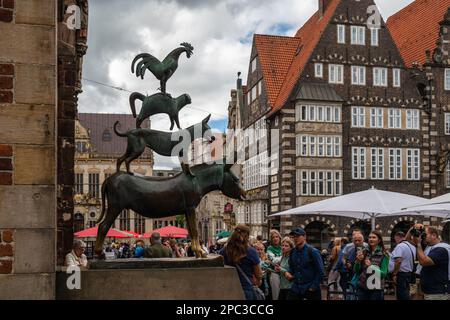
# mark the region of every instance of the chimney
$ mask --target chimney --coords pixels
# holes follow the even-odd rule
[[[323,17],[324,14],[328,6],[331,1],[332,0],[318,0],[319,2],[319,16],[322,17]]]

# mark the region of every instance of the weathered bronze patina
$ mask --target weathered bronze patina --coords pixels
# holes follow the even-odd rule
[[[199,243],[195,217],[195,209],[204,195],[215,190],[221,190],[224,195],[236,199],[243,199],[245,192],[240,183],[239,178],[230,171],[232,164],[224,164],[202,165],[191,168],[194,173],[193,177],[183,172],[174,177],[140,177],[131,175],[124,172],[118,172],[106,179],[102,186],[102,211],[95,248],[95,253],[101,257],[104,239],[108,231],[115,220],[124,209],[130,209],[145,217],[152,218],[159,218],[182,214],[185,214],[189,233],[192,239],[192,248],[197,257],[204,257]]]
[[[114,125],[114,132],[121,137],[127,137],[127,148],[125,154],[120,157],[117,161],[117,172],[120,171],[121,164],[125,161],[127,173],[130,173],[130,163],[134,160],[141,156],[145,149],[147,147],[159,154],[165,156],[177,156],[182,157],[185,155],[181,152],[187,149],[194,139],[205,138],[210,142],[214,140],[214,137],[208,124],[211,114],[200,123],[192,126],[191,126],[176,133],[165,132],[149,129],[134,129],[124,133],[118,132],[117,127],[118,121]],[[173,154],[174,148],[181,143],[183,145],[178,154]]]
[[[133,116],[136,120],[136,128],[140,128],[143,121],[147,118],[153,115],[163,113],[168,114],[171,122],[170,130],[174,128],[174,123],[176,123],[178,129],[181,129],[178,114],[181,109],[192,102],[190,97],[188,94],[184,94],[176,98],[173,98],[169,95],[158,93],[150,96],[146,96],[137,92],[133,92],[130,96],[129,100]],[[135,100],[138,99],[142,101],[142,106],[138,116],[136,116]]]
[[[185,51],[188,59],[193,53],[193,46],[188,43],[181,43],[181,47],[175,49],[167,55],[167,56],[162,62],[149,53],[141,53],[135,57],[132,63],[131,69],[132,73],[135,73],[137,77],[141,77],[143,79],[147,68],[160,81],[161,89],[160,87],[162,93],[166,94],[166,83],[168,79],[172,76],[178,67],[178,60],[180,56]],[[136,66],[136,71],[135,69],[135,65],[138,60],[140,60]]]

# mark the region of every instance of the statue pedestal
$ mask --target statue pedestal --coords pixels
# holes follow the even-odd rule
[[[236,269],[224,266],[222,256],[211,255],[204,259],[187,258],[175,259],[122,259],[106,261],[96,261],[92,262],[89,270],[81,271],[80,276],[81,289],[69,289],[67,285],[68,279],[71,284],[75,275],[71,273],[67,274],[65,268],[56,274],[56,299],[73,300],[83,300],[87,299],[100,300],[133,300],[137,299],[158,300],[245,300]]]

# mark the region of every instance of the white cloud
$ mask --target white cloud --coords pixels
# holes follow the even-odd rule
[[[209,0],[173,1],[152,0],[148,1],[131,0],[126,2],[126,7],[122,0],[90,1],[88,50],[83,67],[83,77],[116,86],[150,95],[157,92],[159,83],[149,71],[143,80],[131,73],[131,62],[136,54],[147,52],[161,59],[182,42],[190,42],[194,47],[194,55],[188,60],[184,54],[180,57],[178,70],[167,83],[167,91],[175,96],[188,92],[192,99],[192,108],[184,108],[180,114],[181,126],[185,127],[197,123],[211,112],[213,120],[226,118],[230,91],[235,85],[237,72],[241,70],[243,79],[246,79],[251,48],[251,40],[254,33],[292,35],[317,9],[317,0],[229,0],[213,1]],[[83,81],[83,93],[79,98],[79,112],[131,113],[128,101],[129,92],[119,91]],[[411,0],[376,0],[384,18],[413,1]],[[152,127],[168,131],[169,121],[166,115],[159,115],[152,118]]]

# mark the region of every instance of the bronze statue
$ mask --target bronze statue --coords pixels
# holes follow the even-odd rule
[[[186,150],[193,140],[200,137],[195,135],[201,133],[201,137],[207,139],[211,143],[215,138],[212,134],[211,129],[208,124],[211,115],[209,115],[200,123],[174,133],[158,131],[157,130],[136,128],[125,133],[118,132],[117,128],[118,120],[114,125],[114,132],[121,137],[127,137],[127,148],[125,154],[120,157],[117,161],[117,172],[120,171],[121,164],[125,161],[127,173],[131,174],[130,169],[130,163],[134,160],[141,156],[144,151],[146,146],[157,153],[164,156],[174,156],[173,152],[174,148],[182,142],[185,150]],[[190,140],[184,142],[184,137],[189,137]],[[184,156],[180,149],[179,158]],[[173,141],[173,137],[178,139]],[[200,131],[197,134],[196,129]]]
[[[221,190],[223,194],[231,198],[244,200],[245,193],[237,177],[230,171],[232,164],[224,164],[200,165],[192,168],[195,174],[194,176],[187,175],[183,172],[173,177],[138,177],[122,172],[118,172],[106,179],[102,186],[102,213],[97,223],[100,223],[95,246],[95,254],[102,257],[102,247],[106,234],[123,209],[130,209],[145,217],[152,218],[161,218],[176,215],[185,214],[189,232],[192,239],[192,249],[197,257],[204,257],[199,242],[195,216],[195,209],[204,195],[215,190]],[[107,210],[105,204],[105,198],[107,203]]]
[[[130,96],[129,100],[133,116],[136,120],[136,128],[140,128],[143,121],[147,118],[153,115],[161,113],[165,113],[169,115],[171,123],[170,130],[172,130],[175,122],[178,128],[181,129],[179,122],[178,114],[181,109],[187,105],[191,103],[191,98],[188,94],[184,94],[176,98],[173,98],[168,95],[163,94],[159,93],[149,96],[145,96],[142,94],[137,92],[133,92]],[[138,116],[136,118],[136,113],[135,100],[138,99],[142,101],[142,106]]]
[[[170,52],[167,56],[162,62],[150,54],[144,53],[137,55],[134,59],[132,63],[131,69],[132,73],[136,73],[137,78],[140,76],[143,80],[145,73],[146,69],[150,70],[153,74],[160,82],[161,87],[160,88],[162,93],[166,95],[166,83],[168,80],[174,73],[178,67],[178,60],[180,55],[185,51],[188,59],[193,53],[193,46],[188,43],[181,43],[181,47],[179,47]],[[137,63],[135,72],[135,64],[139,59],[143,59]]]

